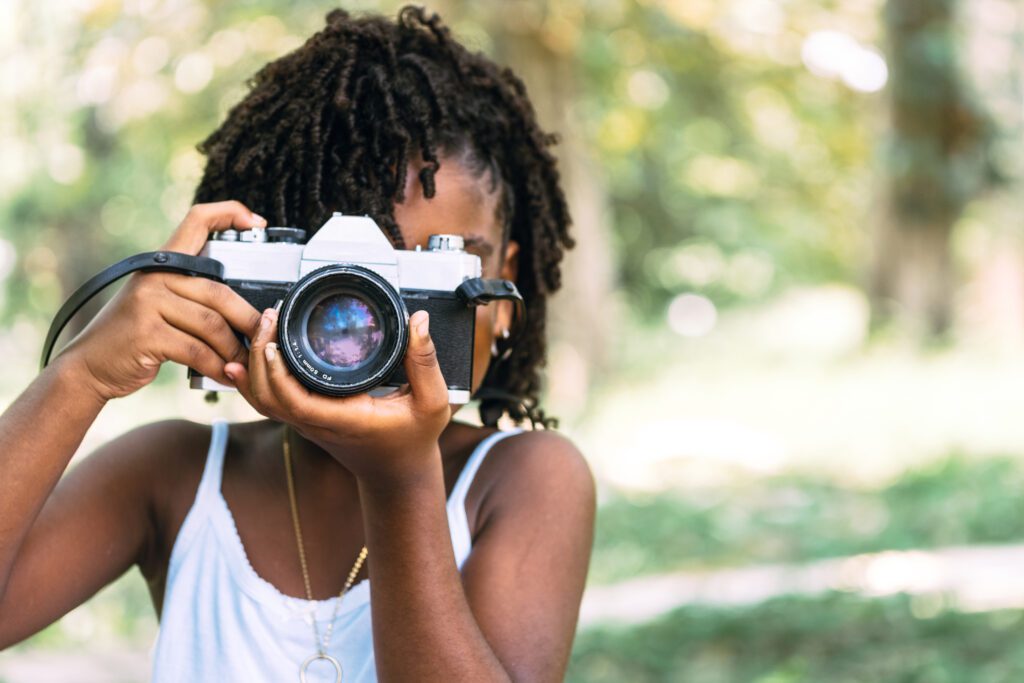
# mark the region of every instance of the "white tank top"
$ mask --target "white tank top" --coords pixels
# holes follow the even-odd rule
[[[311,619],[315,613],[321,635],[325,632],[338,598],[311,601],[285,595],[255,572],[248,560],[229,509],[221,493],[221,475],[228,434],[228,422],[214,422],[210,447],[195,500],[179,531],[170,558],[159,632],[152,651],[153,679],[156,683],[206,681],[258,683],[262,681],[281,683],[299,680],[299,667],[316,649]],[[345,683],[377,681],[372,640],[369,582],[365,579],[351,588],[342,601],[328,651],[343,666]],[[465,496],[486,454],[496,442],[520,430],[496,433],[484,439],[471,454],[447,501],[447,517],[457,566],[461,569],[471,550],[471,536],[465,509]],[[314,662],[306,677],[310,681],[334,681],[334,669],[325,662]]]

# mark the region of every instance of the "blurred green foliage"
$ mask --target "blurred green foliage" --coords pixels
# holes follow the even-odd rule
[[[932,617],[922,618],[913,598],[902,596],[872,601],[839,592],[813,598],[782,597],[752,608],[683,608],[648,624],[636,628],[608,627],[582,633],[576,641],[567,681],[595,683],[629,681],[633,683],[677,682],[698,683],[786,683],[827,681],[831,683],[1007,683],[1024,679],[1024,611],[1010,610],[976,614],[941,611]]]
[[[1014,459],[979,460],[956,456],[911,472],[882,490],[851,489],[834,482],[803,476],[784,476],[740,482],[726,488],[633,497],[615,496],[600,507],[590,575],[591,583],[608,583],[662,571],[727,566],[766,562],[792,562],[880,551],[982,543],[997,543],[1024,540],[1024,465]]]
[[[789,282],[854,277],[866,237],[863,222],[871,174],[873,115],[881,96],[856,92],[839,82],[810,74],[800,61],[801,39],[820,20],[826,19],[872,41],[878,26],[873,5],[802,7],[804,11],[770,12],[761,23],[748,17],[751,2],[696,3],[561,0],[549,3],[517,2],[517,17],[536,16],[537,38],[569,55],[581,87],[572,111],[606,180],[619,271],[631,309],[660,318],[667,300],[682,291],[700,291],[719,302],[760,298]],[[66,292],[112,260],[158,245],[186,210],[203,161],[194,148],[243,94],[245,80],[267,61],[290,50],[320,27],[327,6],[265,0],[242,3],[148,2],[86,2],[69,9],[60,23],[42,20],[57,9],[54,2],[16,3],[8,11],[8,119],[0,129],[5,156],[0,175],[0,237],[14,245],[19,259],[7,282],[0,320],[8,324],[22,314],[38,325],[51,315]],[[501,8],[438,1],[449,21],[471,46],[494,51],[485,26],[502,19]],[[393,11],[400,2],[350,2],[350,9]]]
[[[753,3],[693,3],[636,3],[617,21],[586,32],[580,59],[588,97],[578,105],[606,172],[620,269],[630,306],[649,315],[659,313],[669,299],[682,291],[698,291],[721,303],[758,299],[790,283],[854,278],[866,243],[863,219],[868,206],[875,111],[881,99],[811,75],[800,61],[801,35],[825,11],[862,34],[872,34],[873,12],[863,6],[821,8],[802,2],[800,10],[772,16],[756,28],[741,16]]]
[[[0,191],[0,237],[11,242],[20,258],[7,284],[0,321],[7,323],[24,314],[36,324],[51,317],[64,295],[100,268],[129,254],[158,247],[183,216],[202,168],[201,156],[194,149],[243,93],[245,80],[267,61],[297,46],[322,18],[309,7],[280,2],[215,4],[87,3],[67,9],[62,22],[43,21],[43,15],[57,12],[54,2],[18,4],[8,28],[14,39],[5,86],[12,96],[13,118],[0,128],[7,152],[2,176],[8,181]]]

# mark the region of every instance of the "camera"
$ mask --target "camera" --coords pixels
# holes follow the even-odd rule
[[[83,306],[112,283],[136,271],[161,271],[206,278],[227,284],[258,310],[281,304],[278,323],[278,347],[291,373],[309,390],[335,397],[368,391],[386,394],[407,381],[402,364],[409,338],[408,324],[411,313],[425,309],[431,317],[431,335],[452,404],[470,401],[476,306],[504,299],[513,305],[513,316],[502,360],[509,354],[525,319],[525,303],[514,283],[503,279],[482,279],[480,258],[466,252],[460,235],[431,234],[426,249],[396,250],[371,217],[334,214],[307,242],[305,230],[287,226],[239,231],[232,229],[212,233],[199,256],[172,251],[144,252],[119,261],[87,280],[65,301],[53,319],[43,344],[40,367],[45,369],[63,329]],[[190,387],[207,391],[235,391],[189,368]]]
[[[518,300],[520,311],[522,300],[511,281],[482,279],[480,257],[466,252],[460,235],[431,234],[426,249],[396,250],[372,218],[335,213],[307,242],[303,229],[271,227],[241,231],[227,230],[212,234],[200,255],[223,264],[223,281],[259,311],[279,303],[278,348],[291,373],[308,389],[330,396],[342,396],[373,390],[384,392],[407,381],[402,364],[409,338],[408,321],[413,312],[425,309],[430,315],[432,337],[451,403],[467,403],[470,397],[476,305],[499,299]],[[190,387],[210,391],[234,390],[190,369]]]

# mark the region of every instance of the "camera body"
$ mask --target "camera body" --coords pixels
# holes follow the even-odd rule
[[[223,263],[223,280],[259,311],[283,301],[279,316],[279,349],[292,374],[309,389],[328,395],[340,396],[372,390],[385,392],[406,382],[402,361],[408,342],[408,317],[417,310],[427,310],[440,368],[448,386],[450,403],[467,403],[470,397],[476,308],[461,295],[460,285],[481,276],[480,258],[463,250],[463,239],[457,235],[431,235],[427,249],[396,250],[371,217],[334,214],[306,243],[304,231],[293,228],[270,228],[241,231],[229,230],[212,234],[200,255]],[[191,387],[208,391],[234,390],[196,372],[190,372]]]

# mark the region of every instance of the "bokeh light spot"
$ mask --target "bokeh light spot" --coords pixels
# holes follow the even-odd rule
[[[717,310],[714,304],[706,297],[696,294],[688,293],[679,295],[673,299],[668,308],[667,320],[669,326],[673,331],[681,336],[694,338],[705,336],[713,330],[717,322]]]
[[[182,59],[175,70],[174,81],[177,88],[184,93],[193,93],[201,91],[211,81],[213,74],[213,66],[211,60],[202,53],[191,53]]]

